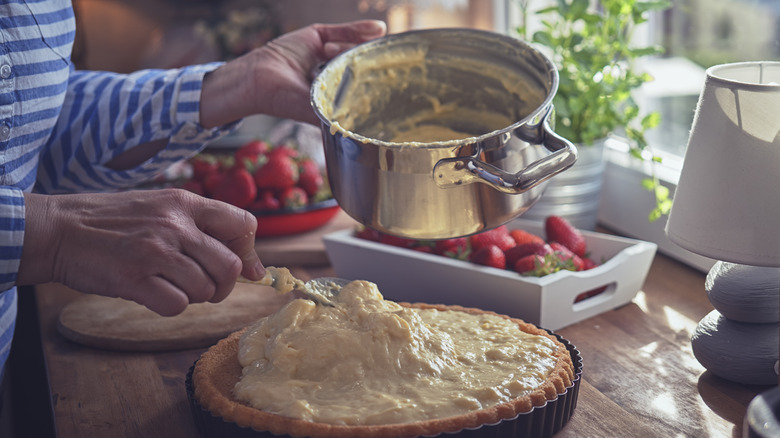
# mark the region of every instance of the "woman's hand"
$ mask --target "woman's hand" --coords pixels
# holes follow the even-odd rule
[[[201,98],[201,124],[207,127],[219,126],[253,114],[264,114],[318,124],[310,103],[310,88],[313,72],[319,64],[358,44],[385,35],[386,27],[382,21],[364,20],[349,23],[329,25],[315,24],[284,35],[249,53],[220,67],[205,78]]]
[[[265,271],[254,248],[257,223],[255,217],[246,211],[221,202],[200,197],[184,190],[168,189],[148,191],[133,191],[111,194],[46,195],[25,194],[26,222],[24,247],[17,283],[21,285],[54,281],[62,283],[78,291],[133,300],[162,315],[174,315],[182,312],[189,303],[220,302],[231,292],[240,273],[253,280],[261,279]]]

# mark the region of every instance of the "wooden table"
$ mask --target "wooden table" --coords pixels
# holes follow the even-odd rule
[[[769,388],[739,385],[725,381],[705,371],[692,355],[689,338],[698,321],[713,309],[704,292],[705,275],[659,254],[655,259],[645,285],[633,302],[558,331],[579,349],[584,359],[584,371],[577,408],[569,423],[558,437],[658,437],[662,436],[723,437],[741,436],[743,417],[751,398]],[[136,353],[105,351],[81,346],[65,339],[56,331],[56,320],[61,308],[80,294],[57,285],[46,285],[38,288],[35,294],[43,355],[53,411],[53,426],[58,437],[197,437],[189,409],[184,386],[185,374],[203,350],[156,353]],[[332,274],[328,266],[313,268],[296,267],[293,272],[303,278]]]

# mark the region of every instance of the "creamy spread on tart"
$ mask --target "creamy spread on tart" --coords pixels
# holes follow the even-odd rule
[[[492,407],[529,394],[550,378],[558,360],[556,343],[549,337],[527,333],[519,328],[517,322],[491,313],[469,313],[460,311],[409,307],[384,299],[374,283],[353,280],[337,294],[335,307],[319,305],[309,300],[299,299],[291,301],[277,312],[258,321],[242,334],[238,344],[238,360],[243,368],[242,375],[232,390],[236,398],[259,410],[312,422],[353,425],[399,424],[454,416]]]

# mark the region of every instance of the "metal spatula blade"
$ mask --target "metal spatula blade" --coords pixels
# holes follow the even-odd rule
[[[341,288],[349,282],[349,280],[333,277],[325,277],[317,278],[304,282],[292,276],[287,268],[266,267],[266,277],[258,281],[253,281],[240,276],[237,282],[269,286],[274,287],[278,292],[286,293],[294,290],[299,292],[309,299],[321,304],[329,306],[335,306],[335,297],[340,292]]]

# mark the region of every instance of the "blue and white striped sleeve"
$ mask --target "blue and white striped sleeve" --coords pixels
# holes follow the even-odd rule
[[[8,187],[0,187],[0,231],[3,237],[0,247],[0,291],[8,289],[15,284],[24,240],[25,214],[23,195],[20,190]]]
[[[22,193],[18,189],[6,187],[0,187],[0,235],[2,235],[2,242],[0,246],[0,378],[3,373],[5,363],[9,354],[15,326],[17,294],[14,287],[21,258],[25,224],[24,213],[24,199]]]
[[[235,129],[238,123],[210,129],[203,128],[199,121],[201,87],[204,76],[222,64],[211,63],[169,70],[144,70],[128,75],[107,72],[85,71],[72,72],[64,105],[51,137],[42,151],[36,190],[45,193],[100,191],[129,187],[159,174],[172,164],[194,155],[207,143]],[[133,146],[161,139],[168,139],[168,145],[155,156],[135,169],[116,171],[102,165]]]

